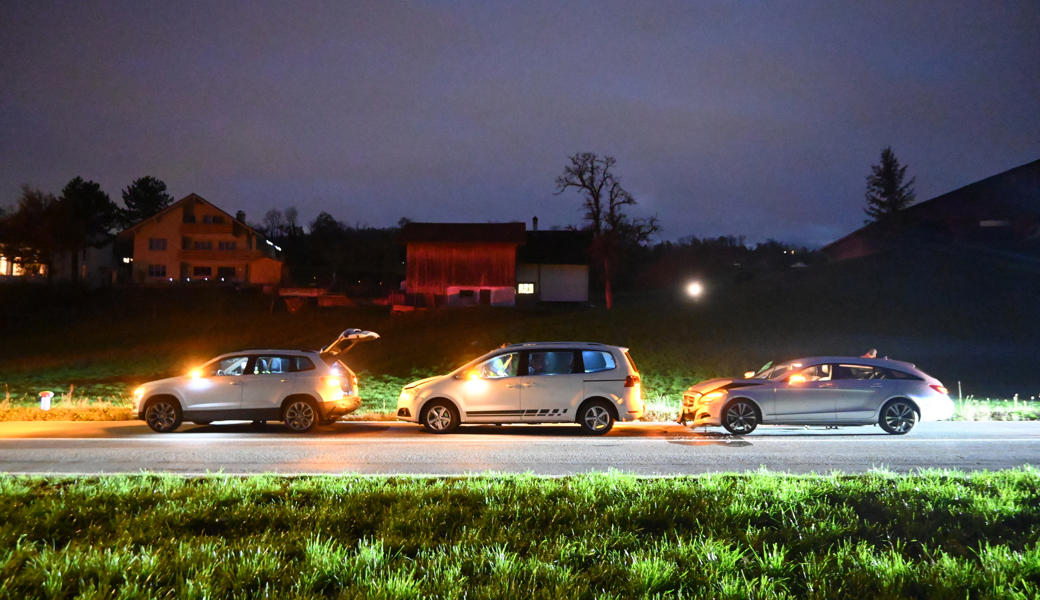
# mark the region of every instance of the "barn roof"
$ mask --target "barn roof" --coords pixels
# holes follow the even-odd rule
[[[402,229],[398,239],[399,243],[496,243],[520,245],[525,243],[526,224],[522,222],[500,223],[416,223],[412,222],[405,225]]]

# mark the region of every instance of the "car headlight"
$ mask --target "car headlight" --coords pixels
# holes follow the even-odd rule
[[[136,400],[140,400],[143,396],[145,392],[145,390],[144,386],[140,386],[135,389],[133,393],[134,397]]]
[[[416,388],[404,388],[401,393],[399,397],[399,402],[406,402],[411,400],[414,396],[416,392]]]
[[[694,391],[685,393],[683,399],[683,404],[687,406],[695,405],[702,395],[701,392]]]
[[[727,392],[724,390],[717,390],[712,392],[702,395],[700,399],[700,404],[707,404],[719,399],[726,395]]]

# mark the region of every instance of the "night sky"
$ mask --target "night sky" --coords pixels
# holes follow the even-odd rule
[[[391,226],[403,216],[420,221],[528,221],[537,214],[543,227],[581,222],[578,194],[552,195],[568,155],[585,150],[614,156],[624,184],[639,202],[632,216],[660,215],[663,239],[731,234],[820,246],[862,225],[865,177],[887,144],[916,177],[919,201],[1040,157],[1040,2],[1033,0],[854,2],[474,2],[216,2],[50,2],[35,0],[0,5],[0,204],[11,205],[25,183],[56,193],[74,175],[97,181],[118,201],[121,189],[144,174],[165,180],[176,199],[194,191],[230,212],[243,209],[254,223],[269,209],[296,206],[307,223],[323,210],[352,225]]]

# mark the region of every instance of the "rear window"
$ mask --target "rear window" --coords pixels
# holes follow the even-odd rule
[[[626,351],[623,353],[633,372],[640,373],[636,365],[628,352]]]
[[[584,369],[585,373],[593,373],[611,370],[616,368],[616,363],[613,357],[609,352],[595,351],[582,351],[582,357],[584,365]]]
[[[303,356],[294,356],[295,362],[295,371],[305,371],[314,370],[315,366],[313,362],[307,357]]]

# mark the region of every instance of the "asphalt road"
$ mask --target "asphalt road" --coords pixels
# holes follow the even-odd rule
[[[344,422],[303,435],[291,434],[278,423],[256,428],[249,424],[185,425],[173,434],[154,434],[141,422],[0,422],[0,472],[50,474],[135,473],[149,471],[184,474],[226,473],[337,474],[343,473],[449,475],[496,472],[562,475],[614,469],[640,475],[672,475],[765,469],[795,473],[863,472],[877,467],[903,472],[920,468],[997,469],[1040,464],[1040,422],[921,423],[907,436],[891,436],[874,427],[826,428],[762,427],[750,436],[735,437],[718,430],[696,430],[670,423],[621,424],[605,437],[584,437],[575,426],[468,426],[449,436],[428,435],[417,425],[389,422]]]

